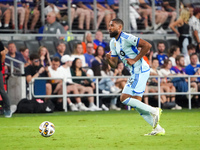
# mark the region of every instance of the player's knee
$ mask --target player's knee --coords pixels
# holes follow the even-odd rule
[[[120,99],[121,103],[122,102],[128,98],[129,97],[131,96],[127,94],[121,94]]]

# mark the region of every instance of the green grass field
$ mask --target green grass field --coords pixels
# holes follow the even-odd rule
[[[166,136],[155,136],[147,137],[142,135],[151,131],[151,128],[136,111],[129,111],[125,110],[118,112],[113,111],[105,112],[56,112],[49,114],[14,114],[12,118],[5,118],[0,115],[0,150],[123,150],[162,150],[166,149],[167,150],[200,150],[200,109],[195,109],[191,110],[185,109],[180,111],[164,110],[160,124],[166,129]],[[56,129],[53,136],[47,138],[40,136],[38,129],[40,123],[47,120],[54,123]]]

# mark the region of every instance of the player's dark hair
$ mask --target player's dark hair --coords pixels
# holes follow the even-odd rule
[[[39,59],[39,55],[35,53],[34,53],[30,55],[30,59],[31,61],[35,59]]]
[[[123,21],[121,19],[117,18],[113,19],[112,20],[112,21],[118,23],[116,24],[121,24],[123,28],[124,24]]]
[[[194,44],[190,44],[187,46],[187,50],[194,49],[196,49],[196,46]]]
[[[59,57],[55,57],[51,60],[55,62],[60,62],[60,58]]]
[[[184,56],[183,55],[180,55],[176,56],[175,60],[176,62],[181,61],[179,60],[183,57],[184,59]]]

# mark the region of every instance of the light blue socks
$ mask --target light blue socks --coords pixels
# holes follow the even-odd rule
[[[150,113],[154,114],[156,111],[156,109],[155,108],[148,105],[134,98],[130,98],[130,97],[128,98],[122,102],[122,103],[126,105],[131,106],[136,109],[136,112],[137,110],[139,114],[140,112],[140,114],[145,120],[146,121],[152,126],[153,126],[153,118],[151,114]]]

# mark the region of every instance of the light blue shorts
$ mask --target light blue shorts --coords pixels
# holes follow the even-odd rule
[[[133,74],[128,80],[122,92],[122,93],[131,95],[132,96],[138,96],[142,97],[145,90],[146,84],[149,77],[150,72],[149,70],[143,73],[137,74]]]

